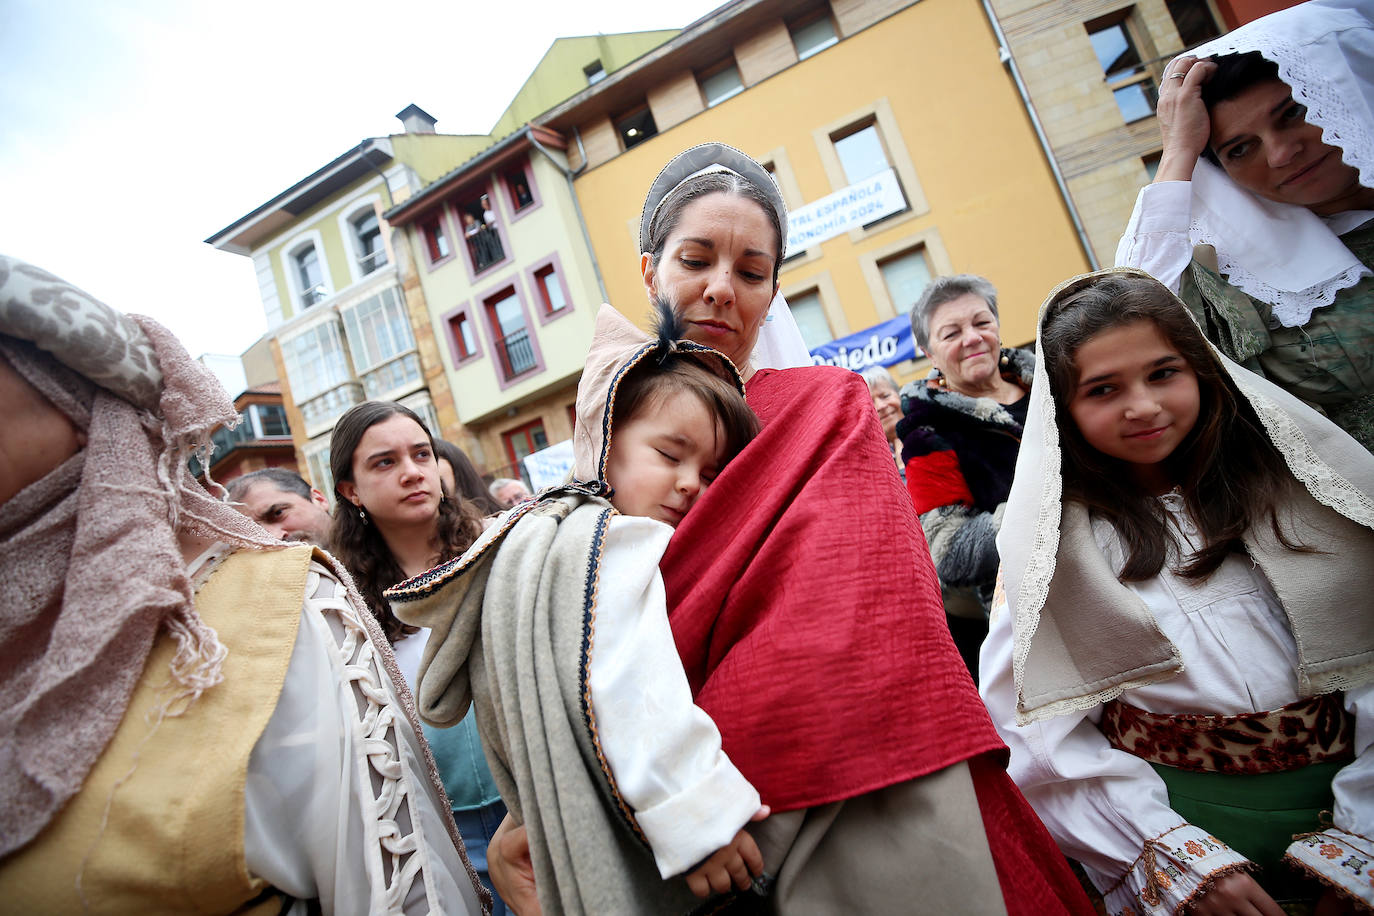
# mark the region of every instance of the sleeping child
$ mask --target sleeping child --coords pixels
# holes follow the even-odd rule
[[[660,302],[656,340],[647,337],[609,306],[603,306],[577,396],[575,483],[549,489],[505,514],[463,555],[389,591],[398,618],[433,630],[422,665],[416,699],[423,718],[439,727],[456,724],[472,702],[492,770],[514,819],[527,827],[539,898],[545,912],[688,912],[700,896],[748,888],[764,867],[757,846],[743,826],[768,814],[756,791],[723,753],[717,727],[693,702],[669,626],[659,561],[671,535],[702,492],[758,432],[758,420],[744,401],[742,383],[730,360],[712,349],[681,339],[675,312]]]

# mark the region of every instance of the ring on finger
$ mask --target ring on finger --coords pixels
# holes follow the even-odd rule
[[[1167,78],[1172,79],[1182,79],[1186,78],[1186,72],[1173,72],[1169,74]]]

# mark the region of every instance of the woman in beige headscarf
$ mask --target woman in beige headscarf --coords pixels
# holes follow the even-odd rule
[[[1065,852],[1082,863],[1113,913],[1253,913],[1281,916],[1278,902],[1309,903],[1324,891],[1302,884],[1285,862],[1332,886],[1316,913],[1343,913],[1348,897],[1374,903],[1367,867],[1374,854],[1374,731],[1374,621],[1366,608],[1374,579],[1374,459],[1352,438],[1289,394],[1227,360],[1208,344],[1186,306],[1156,279],[1130,268],[1075,277],[1051,293],[1041,310],[1032,401],[999,543],[1003,580],[982,654],[983,697],[1011,751],[1011,773]]]
[[[116,312],[55,277],[17,260],[0,257],[0,389],[8,414],[0,429],[0,549],[3,553],[0,695],[7,712],[0,736],[0,895],[15,911],[219,912],[479,913],[482,903],[404,689],[394,687],[395,663],[383,637],[333,560],[307,546],[287,546],[202,489],[188,473],[187,457],[208,455],[209,431],[236,418],[224,390],[160,324]]]

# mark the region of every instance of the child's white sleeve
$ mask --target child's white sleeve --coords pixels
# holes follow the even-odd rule
[[[706,713],[694,704],[667,618],[665,590],[658,565],[673,529],[652,519],[614,516],[603,545],[590,656],[588,682],[599,742],[623,800],[630,806],[653,851],[661,875],[665,878],[685,871],[730,841],[761,805],[758,793],[723,753],[718,729]]]
[[[1336,887],[1374,907],[1374,840],[1374,685],[1367,684],[1345,693],[1345,707],[1355,718],[1354,750],[1357,758],[1338,772],[1331,785],[1335,799],[1331,828],[1296,838],[1287,851],[1287,857],[1328,884]]]
[[[1146,761],[1112,747],[1097,726],[1101,707],[1023,726],[1015,725],[1015,690],[1012,671],[1012,617],[999,586],[980,660],[980,690],[998,732],[1011,749],[1009,773],[1065,854],[1081,862],[1093,882],[1105,896],[1108,912],[1176,913],[1220,875],[1244,866],[1248,859],[1200,828],[1188,823],[1169,807],[1167,787]]]

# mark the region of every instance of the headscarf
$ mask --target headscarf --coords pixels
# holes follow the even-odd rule
[[[997,544],[1007,607],[1013,614],[1013,667],[1018,725],[1088,708],[1119,696],[1124,690],[1170,678],[1183,669],[1183,661],[1137,595],[1120,582],[1093,537],[1087,511],[1078,503],[1064,501],[1059,423],[1040,336],[1049,306],[1108,276],[1139,277],[1158,283],[1144,271],[1116,268],[1075,277],[1054,289],[1041,306],[1037,326],[1035,377],[1015,475]],[[1374,615],[1348,613],[1328,601],[1333,582],[1371,581],[1349,587],[1352,602],[1374,585],[1374,458],[1351,437],[1291,394],[1231,362],[1209,343],[1209,348],[1256,415],[1302,489],[1285,507],[1303,527],[1299,540],[1317,549],[1337,542],[1340,549],[1298,554],[1282,546],[1265,525],[1253,525],[1246,539],[1252,558],[1264,569],[1284,605],[1299,650],[1298,686],[1307,695],[1343,689],[1374,679]],[[1160,295],[1174,296],[1160,283]]]
[[[650,227],[662,204],[676,189],[689,180],[705,174],[724,173],[733,175],[751,184],[764,194],[777,219],[785,247],[788,228],[786,205],[774,179],[758,162],[739,150],[720,142],[709,142],[688,149],[677,155],[664,167],[651,185],[642,208],[639,232],[640,252],[650,252]],[[754,368],[791,368],[814,365],[812,359],[784,296],[779,292],[773,298],[752,352],[750,362]],[[779,250],[778,257],[783,258],[784,252]]]
[[[606,480],[606,469],[612,432],[614,402],[619,385],[628,373],[647,359],[663,359],[672,354],[693,359],[735,386],[744,397],[744,388],[739,372],[725,355],[709,347],[681,338],[681,329],[671,308],[661,300],[657,304],[656,336],[646,335],[610,305],[604,303],[598,312],[593,338],[578,387],[573,445],[574,457],[574,480],[609,498],[609,485]]]
[[[1374,215],[1364,211],[1323,220],[1305,207],[1262,199],[1234,182],[1223,170],[1201,159],[1193,172],[1189,238],[1194,243],[1214,246],[1220,270],[1232,284],[1256,299],[1273,305],[1275,319],[1289,328],[1306,324],[1315,308],[1331,304],[1337,294],[1371,272],[1337,238]],[[1374,23],[1367,0],[1312,0],[1257,20],[1185,53],[1200,58],[1256,52],[1277,64],[1279,78],[1291,87],[1293,98],[1307,107],[1306,120],[1322,129],[1322,141],[1341,150],[1343,161],[1357,169],[1361,185],[1374,189]],[[1117,259],[1122,262],[1126,239]]]
[[[244,546],[283,547],[241,513],[206,493],[190,475],[186,461],[193,451],[207,457],[211,429],[238,421],[232,403],[211,373],[190,357],[169,331],[151,320],[120,314],[56,277],[23,262],[0,255],[0,356],[86,435],[87,447],[0,506],[0,546],[6,570],[0,582],[0,648],[0,703],[7,711],[0,729],[0,857],[19,848],[39,833],[79,788],[119,724],[159,631],[166,631],[179,646],[169,672],[168,714],[176,714],[220,681],[225,648],[199,617],[178,543],[178,531]]]

